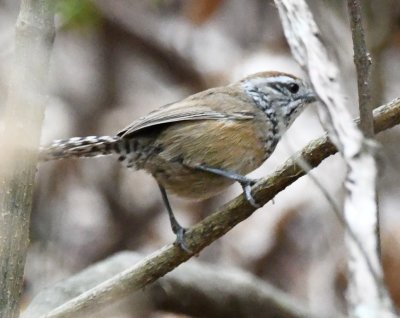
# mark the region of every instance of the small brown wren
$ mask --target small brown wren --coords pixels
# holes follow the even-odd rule
[[[136,120],[114,136],[100,136],[78,137],[55,141],[50,145],[41,149],[40,157],[43,161],[66,158],[91,157],[105,155],[116,155],[128,167],[145,170],[152,174],[159,184],[163,199],[168,211],[173,232],[177,235],[177,244],[187,250],[184,240],[184,229],[175,218],[169,203],[166,190],[181,197],[192,199],[204,199],[214,196],[236,181],[241,184],[246,198],[253,206],[258,207],[251,194],[251,186],[256,182],[244,176],[260,166],[272,153],[281,137],[306,105],[316,100],[315,94],[303,81],[290,74],[278,72],[262,72],[247,77],[236,83],[227,86],[212,88],[190,96],[181,101],[165,105]]]

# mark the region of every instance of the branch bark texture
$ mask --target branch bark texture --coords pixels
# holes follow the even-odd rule
[[[383,283],[383,273],[377,252],[378,244],[376,234],[377,222],[377,207],[375,186],[377,171],[373,148],[365,140],[362,133],[356,127],[345,105],[344,95],[340,84],[339,69],[328,57],[328,53],[321,39],[321,34],[307,5],[304,0],[274,0],[278,8],[286,37],[295,58],[309,75],[313,86],[320,99],[320,117],[324,126],[328,131],[329,137],[338,149],[346,163],[348,170],[345,182],[346,193],[344,208],[344,218],[348,229],[345,241],[349,255],[348,259],[349,279],[348,297],[349,303],[349,312],[352,317],[394,317],[391,300]]]
[[[1,136],[2,154],[0,161],[0,182],[1,186],[0,199],[0,317],[17,317],[19,312],[19,303],[21,294],[25,261],[26,254],[29,241],[29,227],[33,188],[37,157],[35,149],[38,149],[46,96],[46,79],[51,48],[54,36],[54,14],[47,0],[22,0],[16,27],[14,62],[9,87],[8,97],[4,117],[4,129]]]
[[[371,138],[374,136],[373,117],[372,111],[374,110],[371,101],[371,95],[369,85],[369,83],[371,60],[369,53],[366,46],[364,31],[362,24],[362,12],[359,0],[348,0],[348,8],[352,33],[354,53],[354,62],[356,67],[359,99],[360,121],[360,128],[366,138]]]
[[[193,255],[188,254],[171,244],[150,255],[134,265],[58,307],[42,317],[50,318],[73,317],[78,313],[93,308],[97,309],[104,305],[117,300],[143,288],[174,269],[187,260]],[[316,167],[327,157],[337,152],[336,148],[329,140],[327,136],[323,136],[311,142],[301,151],[290,158],[274,173],[268,177],[260,180],[252,189],[252,193],[258,202],[265,204],[272,199],[281,191],[298,179],[306,174],[299,163],[299,158],[303,158],[311,167]],[[186,233],[187,242],[194,255],[200,252],[204,248],[223,235],[236,225],[254,213],[255,209],[240,195],[225,205],[196,225]],[[400,97],[390,103],[374,110],[375,126],[375,131],[379,132],[390,128],[400,123]]]

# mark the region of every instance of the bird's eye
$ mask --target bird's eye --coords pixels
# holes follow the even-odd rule
[[[289,91],[293,94],[295,94],[299,91],[299,87],[300,88],[298,84],[294,83],[292,83],[288,85],[288,87]]]

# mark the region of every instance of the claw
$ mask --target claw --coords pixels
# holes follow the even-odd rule
[[[261,205],[257,203],[251,193],[251,187],[258,181],[253,179],[252,179],[248,179],[241,182],[241,184],[246,200],[255,208],[260,208],[261,206]]]
[[[192,253],[192,252],[185,242],[185,234],[186,230],[184,227],[180,227],[173,230],[176,235],[176,239],[174,244],[180,248],[184,251],[190,254]]]

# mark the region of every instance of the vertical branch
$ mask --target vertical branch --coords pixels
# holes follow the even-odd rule
[[[373,111],[370,88],[370,75],[371,59],[368,51],[366,45],[364,30],[362,24],[362,12],[359,0],[347,0],[353,44],[354,56],[354,62],[356,67],[358,90],[360,121],[360,128],[366,138],[373,138],[374,134]],[[377,201],[377,192],[375,187],[376,213],[376,229],[377,253],[379,258],[381,252],[380,243],[380,219]],[[355,293],[354,288],[348,291]],[[356,297],[350,295],[348,297]]]
[[[12,72],[10,78],[8,96],[4,117],[4,129],[1,136],[2,157],[0,163],[0,275],[1,279],[0,290],[0,317],[17,317],[19,312],[19,304],[22,288],[23,277],[26,254],[29,241],[29,227],[33,188],[37,159],[37,149],[39,144],[41,127],[44,114],[46,95],[46,80],[50,53],[55,31],[54,26],[54,14],[48,0],[22,0],[16,26],[14,59]]]
[[[364,31],[362,24],[362,12],[359,0],[348,0],[348,8],[353,41],[354,61],[356,68],[358,89],[360,121],[360,128],[366,138],[373,138],[374,134],[373,113],[373,108],[370,89],[370,75],[371,59],[366,46]],[[376,220],[376,225],[377,247],[378,254],[380,257],[380,219],[378,205],[376,211],[377,215]],[[375,188],[376,196],[376,202],[378,199],[376,189]]]
[[[360,127],[365,137],[370,138],[374,137],[373,114],[373,107],[371,101],[371,97],[369,83],[371,60],[366,45],[364,32],[362,24],[361,8],[360,5],[359,0],[348,0],[348,8],[352,33],[354,56],[354,62],[356,67],[359,99],[360,123]]]
[[[345,184],[347,192],[344,205],[344,218],[347,225],[345,241],[348,252],[349,286],[348,291],[349,313],[351,317],[394,317],[391,300],[383,283],[383,274],[377,251],[378,242],[376,237],[377,215],[377,210],[375,184],[377,172],[376,163],[371,149],[365,141],[362,134],[353,122],[345,104],[343,93],[339,80],[339,69],[329,58],[318,28],[310,11],[304,0],[274,0],[279,11],[285,34],[294,56],[298,62],[308,73],[315,91],[319,97],[320,103],[319,112],[323,125],[328,131],[329,137],[336,146],[345,161],[348,168]],[[362,100],[368,101],[368,97]]]

